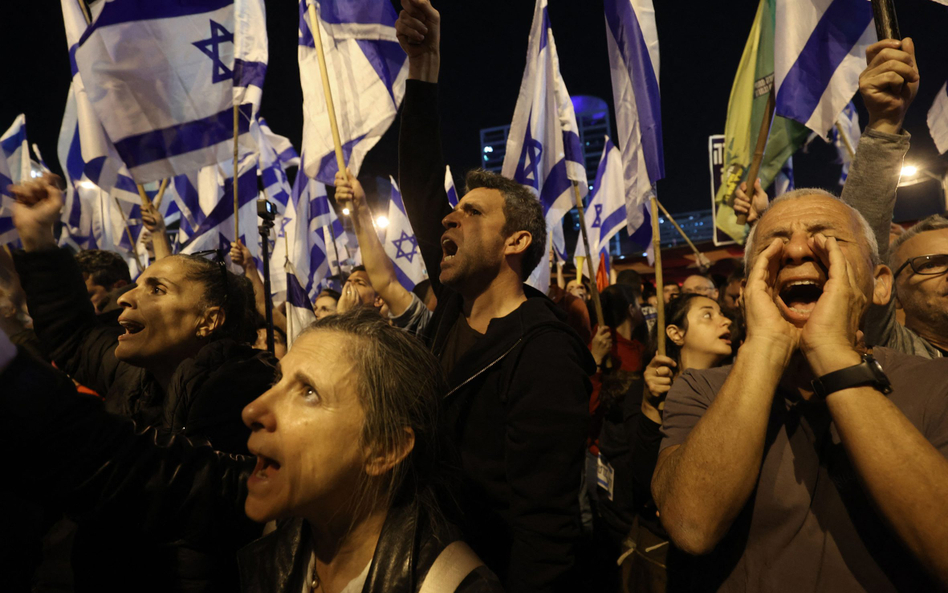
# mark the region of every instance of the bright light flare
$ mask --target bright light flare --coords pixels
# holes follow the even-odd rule
[[[349,208],[343,208],[342,213],[345,217],[346,216],[350,215],[350,211]]]
[[[915,176],[918,172],[918,168],[913,165],[904,165],[901,170],[901,177],[911,177]]]
[[[78,183],[79,186],[84,189],[90,189],[88,190],[96,189],[97,186],[92,182],[87,180]]]
[[[389,219],[385,216],[378,216],[375,222],[377,227],[382,229],[386,228],[389,224]]]

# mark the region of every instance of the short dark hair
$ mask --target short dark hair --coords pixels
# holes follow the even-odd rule
[[[524,252],[521,261],[521,277],[525,280],[543,259],[547,252],[546,247],[547,232],[542,206],[537,198],[527,187],[500,175],[481,169],[468,171],[465,181],[467,193],[476,188],[494,189],[501,192],[504,198],[503,212],[505,217],[505,224],[501,232],[505,238],[516,231],[528,231],[532,237],[531,243]]]
[[[329,297],[338,302],[341,297],[341,293],[333,289],[329,288],[324,288],[317,294],[316,299],[317,300],[322,297],[325,296]]]
[[[225,318],[223,325],[215,329],[211,335],[212,339],[227,337],[238,341],[252,343],[256,340],[256,329],[249,311],[255,301],[252,284],[246,277],[230,273],[224,266],[223,262],[212,261],[197,255],[179,254],[170,257],[180,258],[188,265],[187,279],[198,282],[204,287],[202,302],[203,307],[219,306],[223,309]]]
[[[643,289],[643,285],[641,275],[634,270],[630,269],[619,271],[616,278],[616,284],[621,284],[630,286],[638,292],[641,293]]]
[[[111,289],[116,282],[124,280],[127,284],[131,284],[131,277],[127,263],[119,254],[111,251],[94,249],[80,251],[75,258],[82,273],[91,277],[92,283]]]
[[[365,272],[367,273],[366,267],[364,265],[360,264],[355,266],[351,269],[350,274],[357,272]]]

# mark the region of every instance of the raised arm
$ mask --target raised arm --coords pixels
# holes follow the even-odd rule
[[[398,316],[405,312],[412,303],[412,295],[398,280],[393,263],[386,253],[373,224],[371,211],[367,204],[365,194],[359,181],[348,170],[344,173],[337,172],[335,181],[336,191],[336,200],[340,203],[347,203],[350,209],[351,217],[361,251],[362,259],[372,287],[388,306],[392,316]]]
[[[153,203],[150,202],[141,206],[142,222],[150,236],[156,261],[172,255],[172,251],[170,241],[166,232],[165,222],[163,217]]]
[[[243,243],[239,241],[231,243],[230,255],[234,264],[242,268],[244,276],[248,278],[252,284],[255,300],[255,307],[258,313],[265,318],[265,288],[249,250]],[[275,306],[272,311],[274,325],[286,334],[286,318]]]
[[[76,261],[68,251],[57,247],[52,229],[63,203],[61,192],[54,186],[55,176],[49,174],[41,180],[30,181],[13,189],[18,201],[14,206],[14,221],[25,250],[16,253],[14,259],[37,335],[45,351],[58,367],[85,386],[105,396],[121,364],[113,354],[118,335],[123,332],[121,327],[100,324],[88,296],[85,284]]]
[[[427,0],[403,0],[403,9],[395,26],[400,44],[409,56],[409,74],[402,108],[399,141],[399,186],[409,220],[415,233],[435,293],[442,291],[439,279],[442,250],[440,241],[444,230],[441,222],[451,211],[444,188],[445,169],[440,136],[440,123],[438,113],[437,83],[440,64],[440,15]]]
[[[778,262],[784,248],[780,240],[775,240],[758,258],[748,278],[744,292],[748,336],[726,381],[705,411],[699,408],[689,392],[694,390],[687,373],[680,376],[673,386],[666,402],[663,420],[666,438],[687,432],[686,437],[661,451],[652,482],[652,493],[667,532],[678,547],[691,554],[709,553],[726,533],[755,488],[763,455],[767,424],[776,388],[797,346],[799,330],[784,320],[774,304],[768,288],[772,285],[775,268],[770,262]]]

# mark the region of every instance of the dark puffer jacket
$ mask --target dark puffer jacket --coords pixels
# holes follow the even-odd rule
[[[178,366],[165,391],[146,370],[118,360],[114,354],[117,338],[125,331],[115,322],[118,311],[97,316],[89,302],[80,270],[69,251],[58,250],[28,253],[20,252],[14,256],[37,335],[53,362],[75,380],[104,396],[106,410],[134,420],[139,427],[152,427],[157,439],[181,433],[192,440],[210,442],[216,450],[245,454],[249,430],[243,423],[240,412],[247,404],[265,391],[274,379],[274,362],[268,354],[228,339],[215,340]],[[198,550],[174,539],[160,543],[149,540],[131,541],[121,535],[129,532],[121,506],[101,506],[79,514],[66,512],[79,525],[70,552],[68,539],[48,549],[46,567],[40,575],[40,581],[62,581],[70,577],[61,573],[70,553],[75,591],[102,591],[105,579],[115,583],[140,582],[139,590],[196,592],[233,590],[237,580],[234,555],[222,555],[211,549]],[[155,575],[143,580],[140,575]]]

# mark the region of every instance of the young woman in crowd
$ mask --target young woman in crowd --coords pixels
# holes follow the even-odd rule
[[[0,414],[18,421],[0,439],[8,452],[34,461],[18,488],[70,505],[79,512],[96,505],[123,513],[126,523],[125,546],[144,538],[232,555],[250,522],[278,521],[276,529],[239,552],[241,589],[246,592],[419,592],[423,583],[431,593],[491,593],[502,590],[496,578],[463,543],[439,510],[439,489],[446,472],[437,427],[440,398],[446,387],[438,361],[415,338],[383,321],[376,312],[361,309],[320,320],[299,336],[280,364],[278,382],[243,410],[243,419],[252,432],[248,445],[257,460],[218,453],[180,437],[158,443],[152,431],[138,432],[129,421],[105,413],[96,398],[77,396],[70,382],[30,359],[28,353],[11,354],[12,345],[0,333],[0,378],[8,390],[0,401]],[[163,575],[140,574],[135,590],[154,590],[152,583]],[[100,590],[116,590],[113,571],[98,575]]]
[[[248,312],[254,300],[244,280],[226,271],[222,264],[196,256],[177,255],[163,258],[146,269],[137,279],[134,288],[118,297],[121,312],[96,316],[78,266],[70,251],[57,248],[52,229],[62,207],[62,194],[54,185],[54,175],[12,188],[17,197],[13,218],[25,250],[16,254],[15,262],[39,342],[57,367],[104,398],[106,410],[134,419],[141,428],[152,427],[162,434],[183,434],[192,438],[209,440],[217,450],[245,454],[249,431],[239,418],[243,407],[266,390],[273,378],[273,358],[251,348],[255,332]],[[114,532],[123,528],[122,516],[94,513],[80,518],[71,556],[76,587],[106,570],[135,576],[160,574],[167,590],[203,583],[213,590],[222,563],[233,565],[232,558],[201,556],[182,546],[131,550]]]
[[[644,371],[645,388],[641,402],[641,413],[636,416],[630,428],[632,508],[624,516],[632,519],[631,538],[635,545],[630,564],[631,578],[660,584],[646,590],[664,590],[665,559],[668,552],[667,537],[656,515],[656,511],[651,495],[651,478],[654,471],[660,446],[663,402],[675,379],[684,371],[713,368],[728,363],[732,356],[731,333],[731,320],[724,314],[716,300],[697,294],[684,294],[671,301],[666,310],[666,356],[656,354],[657,328],[653,329],[650,342],[651,359]]]

